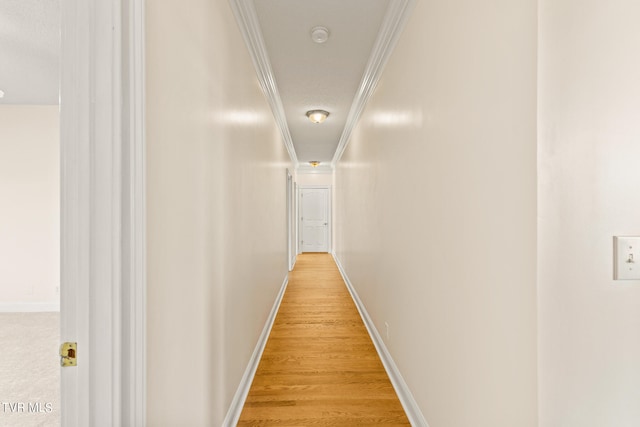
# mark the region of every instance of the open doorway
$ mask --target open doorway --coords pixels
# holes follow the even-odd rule
[[[60,369],[57,355],[60,336],[60,147],[59,82],[60,12],[59,0],[23,0],[0,3],[3,30],[0,34],[0,49],[3,53],[3,66],[0,71],[0,341],[6,350],[0,362],[0,425],[22,426],[41,425],[53,426],[60,425]]]

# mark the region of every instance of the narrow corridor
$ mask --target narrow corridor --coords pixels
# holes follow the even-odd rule
[[[354,303],[331,255],[315,253],[299,255],[257,371],[238,424],[242,426],[269,425],[293,426],[312,425],[339,425],[348,426],[361,425],[406,426],[410,425]]]

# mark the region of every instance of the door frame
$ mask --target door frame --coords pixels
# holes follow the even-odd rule
[[[61,368],[61,420],[64,427],[101,426],[144,426],[145,422],[145,316],[144,91],[144,0],[62,0],[61,5],[61,67],[60,90],[61,168],[61,340],[77,342],[77,367]]]
[[[287,179],[286,193],[287,225],[287,248],[288,256],[287,254],[288,271],[292,271],[296,262],[297,252],[297,244],[296,219],[296,202],[295,183],[291,173],[288,168],[286,171]]]
[[[299,185],[297,194],[298,204],[301,199],[301,194],[304,189],[324,189],[328,190],[327,201],[328,204],[327,209],[328,213],[327,246],[327,252],[332,254],[332,218],[333,214],[332,207],[332,185]],[[298,254],[302,253],[302,244],[301,246],[302,230],[301,209],[297,208],[297,226],[299,231],[297,234],[297,246]]]
[[[294,181],[294,190],[293,188],[294,199],[294,246],[293,246],[296,256],[300,253],[299,246],[300,248],[299,241],[299,223],[298,219],[299,215],[299,190],[297,182]]]

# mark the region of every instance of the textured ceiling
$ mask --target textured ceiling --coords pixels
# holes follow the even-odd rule
[[[0,0],[0,90],[5,92],[4,98],[0,98],[0,104],[57,104],[59,100],[59,71],[60,13],[59,0]]]
[[[350,110],[390,0],[327,0],[320,2],[296,0],[253,0],[280,96],[298,160],[303,164],[315,159],[327,164],[332,160]],[[305,115],[307,110],[321,109],[331,112],[328,118],[323,124],[312,124]],[[311,29],[316,26],[326,27],[330,33],[328,41],[322,44],[315,44],[311,38]]]

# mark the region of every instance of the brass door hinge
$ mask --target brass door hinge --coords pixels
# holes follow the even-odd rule
[[[77,342],[66,342],[60,345],[60,363],[62,367],[77,366]]]

